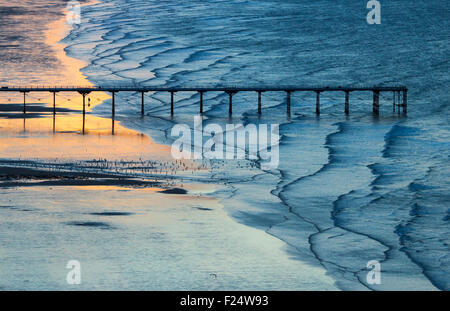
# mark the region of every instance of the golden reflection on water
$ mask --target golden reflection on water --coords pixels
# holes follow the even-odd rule
[[[56,93],[56,101],[57,113],[53,116],[53,93],[26,93],[27,111],[26,116],[20,110],[24,94],[18,93],[0,92],[0,117],[0,158],[6,159],[57,160],[55,163],[97,159],[113,161],[128,160],[132,161],[147,160],[156,161],[161,160],[163,169],[171,166],[165,163],[173,160],[170,146],[156,144],[149,137],[124,127],[111,119],[94,116],[89,113],[97,105],[110,98],[110,94],[99,92],[89,94],[86,103],[86,116],[82,114],[83,103],[81,94],[73,92]],[[167,209],[177,206],[187,209],[193,207],[214,208],[219,205],[218,200],[208,196],[201,196],[215,190],[214,186],[209,184],[182,184],[177,186],[188,190],[189,194],[178,195],[158,193],[164,189],[152,184],[148,187],[138,187],[115,185],[102,185],[64,186],[60,185],[44,186],[37,185],[42,180],[36,180],[36,185],[24,188],[23,193],[37,192],[31,204],[41,209],[68,208],[72,211],[74,207],[85,206],[89,209],[128,211],[137,212],[141,210],[148,211],[150,206]],[[67,35],[70,28],[63,18],[47,25],[48,29],[45,33],[47,45],[51,47],[54,53],[44,57],[55,58],[59,64],[58,69],[41,72],[43,65],[27,64],[21,72],[12,70],[3,73],[0,68],[0,75],[7,75],[4,80],[10,85],[33,86],[37,84],[44,86],[93,86],[80,71],[88,64],[82,61],[66,56],[64,45],[58,42]],[[123,225],[127,223],[148,225],[153,224],[162,225],[165,219],[169,219],[171,214],[159,213],[147,213],[132,217],[124,217],[116,221]],[[2,104],[13,107],[11,112],[2,111]],[[38,201],[45,195],[50,195],[50,200]],[[195,165],[186,159],[185,168]],[[39,49],[33,53],[43,53]],[[158,173],[151,170],[152,175]],[[63,113],[62,109],[69,109]]]
[[[98,117],[87,114],[84,118],[82,114],[58,114],[54,117],[50,116],[35,118],[22,118],[0,119],[0,153],[2,158],[34,158],[83,159],[106,159],[110,160],[125,159],[171,159],[170,146],[160,145],[153,142],[149,137],[121,126],[112,120]]]
[[[29,64],[29,71],[26,77],[11,70],[6,73],[9,86],[94,86],[80,70],[88,65],[84,61],[67,56],[64,50],[65,45],[59,41],[67,36],[72,27],[66,23],[66,18],[64,15],[62,18],[46,25],[47,30],[44,32],[45,38],[45,42],[53,51],[53,55],[46,55],[50,58],[56,58],[59,64],[57,71],[37,72],[33,71],[33,64]],[[57,93],[58,106],[77,110],[82,110],[82,96],[74,91],[70,93]],[[0,103],[23,103],[23,95],[20,93],[0,92]],[[33,102],[44,101],[53,106],[52,93],[29,93],[27,96],[28,101]],[[90,107],[86,107],[86,111],[91,111],[91,109],[112,96],[103,92],[96,92],[89,96],[91,100]],[[89,5],[96,2],[92,1],[84,5]],[[35,50],[35,53],[41,53],[41,50]]]
[[[85,159],[98,158],[114,160],[132,158],[172,159],[169,146],[159,145],[153,142],[150,138],[139,133],[122,127],[113,120],[89,115],[92,108],[110,98],[109,94],[102,92],[97,92],[89,94],[86,99],[86,115],[82,115],[83,100],[82,96],[75,92],[68,92],[56,93],[56,106],[58,110],[63,109],[76,110],[71,113],[62,113],[58,111],[56,116],[52,116],[53,100],[53,93],[27,93],[26,97],[28,114],[23,117],[20,113],[20,105],[23,105],[23,93],[0,92],[0,104],[12,104],[16,105],[13,112],[14,118],[0,118],[0,158],[34,158]],[[80,60],[67,56],[64,50],[64,46],[60,41],[70,32],[70,26],[66,24],[66,18],[64,17],[47,25],[46,38],[45,43],[53,48],[54,54],[48,57],[56,57],[60,64],[58,72],[48,72],[36,73],[30,68],[29,79],[33,82],[38,76],[42,81],[41,85],[50,86],[93,86],[80,70],[88,64]],[[15,84],[27,85],[27,81],[16,81],[14,72],[8,72],[8,80],[11,86]],[[30,108],[38,109],[36,103],[42,107],[46,107],[47,111],[37,113]]]

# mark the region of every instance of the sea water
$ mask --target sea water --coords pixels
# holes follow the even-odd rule
[[[219,161],[211,163],[210,182],[227,185],[213,194],[235,221],[283,243],[286,247],[285,254],[299,262],[298,269],[314,269],[311,288],[330,289],[329,276],[339,289],[412,289],[417,290],[450,289],[449,278],[449,173],[450,138],[449,121],[449,46],[448,3],[437,1],[382,1],[381,25],[367,25],[365,3],[353,1],[281,1],[269,0],[247,1],[137,1],[111,0],[82,8],[82,20],[63,41],[68,55],[88,62],[82,71],[95,85],[188,86],[370,85],[405,84],[408,88],[408,117],[392,111],[393,93],[381,93],[380,118],[372,117],[372,93],[350,93],[350,116],[344,115],[344,93],[321,93],[321,117],[314,115],[315,93],[292,93],[292,115],[286,116],[286,94],[273,92],[263,93],[263,115],[257,116],[257,93],[239,93],[234,96],[233,116],[228,118],[228,95],[219,93],[204,93],[204,123],[280,124],[280,163],[277,169],[260,170],[257,161]],[[116,118],[122,125],[146,134],[159,143],[170,145],[174,139],[169,133],[175,124],[191,124],[199,109],[199,93],[175,93],[175,116],[171,119],[169,107],[170,93],[146,93],[146,116],[140,119],[140,93],[116,93]],[[366,263],[372,260],[380,261],[382,271],[382,284],[368,284]],[[109,118],[111,101],[107,101],[93,110],[95,114]],[[270,283],[267,288],[296,288],[295,281],[280,278],[278,285]],[[234,252],[229,258],[257,258]],[[229,290],[236,278],[217,287]],[[309,287],[298,279],[297,288]],[[265,272],[278,271],[275,259],[274,267]],[[240,271],[241,275],[251,275],[250,270]]]

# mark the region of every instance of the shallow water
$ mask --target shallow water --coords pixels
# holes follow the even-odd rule
[[[263,171],[245,161],[213,164],[211,182],[226,182],[228,188],[215,193],[233,219],[248,226],[239,228],[268,234],[289,245],[289,252],[267,256],[284,260],[286,255],[294,256],[300,264],[315,267],[317,280],[311,288],[329,289],[326,271],[340,289],[449,289],[449,211],[448,207],[450,138],[449,121],[449,45],[448,4],[438,1],[382,2],[382,25],[370,26],[365,21],[365,5],[354,1],[301,3],[294,1],[146,1],[148,2],[115,0],[83,8],[83,21],[63,40],[68,54],[89,64],[82,71],[95,85],[129,84],[174,86],[219,85],[271,85],[384,84],[401,83],[408,86],[408,117],[392,113],[392,94],[381,94],[381,117],[373,118],[371,114],[371,94],[358,92],[350,94],[350,117],[343,115],[344,94],[322,93],[322,113],[319,118],[314,115],[315,94],[293,94],[292,117],[286,118],[284,94],[264,93],[262,118],[256,116],[256,94],[236,94],[232,119],[226,118],[228,103],[226,94],[205,93],[205,123],[281,123],[280,164],[277,170]],[[175,118],[169,118],[168,94],[158,93],[146,95],[146,117],[139,118],[140,94],[119,93],[116,101],[117,117],[121,125],[149,135],[156,143],[171,145],[170,130],[175,123],[193,124],[193,115],[198,112],[198,93],[176,93]],[[382,263],[382,285],[366,285],[366,262],[376,259]],[[96,115],[109,117],[111,102],[107,100],[92,110]],[[295,288],[297,283],[281,279],[272,288]],[[229,282],[218,289],[231,289]]]
[[[284,95],[267,93],[263,97],[263,117],[257,122],[282,123],[281,162],[278,172],[230,174],[234,194],[224,202],[232,216],[242,223],[265,230],[293,246],[309,261],[323,266],[336,278],[338,286],[345,289],[361,289],[365,286],[376,289],[448,289],[449,250],[448,245],[448,212],[444,202],[448,177],[446,168],[449,154],[448,91],[448,6],[437,1],[383,3],[383,24],[373,27],[365,24],[363,7],[350,1],[330,4],[323,0],[311,4],[283,1],[194,1],[184,4],[172,1],[160,2],[116,1],[91,7],[86,10],[86,21],[66,39],[68,53],[91,63],[83,70],[95,84],[138,83],[144,85],[254,85],[262,83],[269,85],[290,84],[365,84],[402,83],[409,87],[409,116],[405,118],[392,113],[392,94],[382,94],[382,117],[374,120],[370,114],[370,94],[351,93],[350,118],[343,117],[343,95],[323,93],[321,118],[313,117],[314,94],[294,95],[293,117],[289,120],[284,117]],[[147,100],[148,118],[141,120],[131,119],[140,106],[131,93],[121,96],[126,105],[121,105],[122,124],[147,133],[160,142],[167,142],[166,137],[148,129],[158,114],[166,122],[193,123],[186,120],[198,110],[198,96],[194,94],[177,94],[176,117],[168,121],[167,94],[151,94]],[[255,94],[238,94],[235,98],[234,117],[231,122],[255,122]],[[379,287],[365,284],[365,263],[376,258],[386,267],[385,282]],[[207,116],[210,122],[224,123],[214,117],[223,116],[227,110],[226,97],[221,94],[206,94]],[[440,199],[422,194],[424,190],[411,186],[421,180],[436,179]],[[427,241],[422,240],[420,232],[427,227],[433,232]],[[417,209],[418,200],[431,200],[427,208]],[[105,113],[106,104],[95,109],[95,113]],[[95,43],[95,47],[83,48],[87,43]],[[424,255],[432,251],[436,256]],[[430,174],[437,169],[441,174]]]
[[[13,206],[0,206],[2,234],[0,285],[4,290],[64,290],[77,289],[180,290],[209,290],[226,288],[232,290],[259,289],[333,289],[332,280],[326,277],[322,271],[284,255],[286,248],[282,242],[258,230],[237,224],[228,217],[216,199],[191,195],[174,196],[170,198],[151,189],[123,189],[112,187],[101,189],[94,187],[35,187],[31,189],[1,189],[2,204],[8,203]],[[66,265],[69,260],[78,260],[81,264],[82,284],[76,287],[66,284]]]

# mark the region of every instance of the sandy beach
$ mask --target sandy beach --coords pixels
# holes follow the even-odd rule
[[[287,255],[285,243],[259,230],[250,228],[231,220],[219,199],[210,194],[226,190],[223,185],[199,181],[208,172],[206,164],[188,161],[174,161],[170,153],[170,146],[156,143],[148,136],[121,126],[119,121],[92,115],[91,110],[111,96],[99,92],[89,98],[90,105],[84,119],[81,113],[81,96],[76,94],[57,94],[57,108],[54,116],[51,94],[27,94],[27,114],[23,115],[20,96],[2,96],[0,123],[0,225],[1,229],[0,288],[4,290],[77,290],[90,289],[163,290],[258,289],[280,289],[279,280],[283,280],[281,288],[287,289],[334,288],[332,280],[324,275],[324,270],[303,263]],[[31,60],[26,76],[11,71],[6,78],[9,84],[58,85],[92,85],[80,71],[87,65],[82,61],[68,57],[60,40],[66,37],[70,28],[65,22],[65,16],[55,11],[58,18],[46,24],[42,39],[51,52],[45,56],[55,64],[51,75],[43,74],[40,67],[34,67]],[[83,284],[76,288],[66,283],[66,263],[70,260],[79,260],[83,267]]]
[[[82,96],[76,92],[56,92],[56,106],[53,114],[53,93],[0,92],[0,290],[427,290],[449,290],[449,160],[450,156],[448,30],[447,6],[438,0],[383,3],[383,23],[369,26],[363,15],[365,7],[348,0],[339,3],[278,1],[161,1],[119,0],[82,2],[80,24],[66,24],[66,0],[12,1],[0,0],[0,87],[23,86],[136,86],[172,88],[209,86],[222,87],[221,92],[175,92],[175,114],[170,111],[171,92],[158,90],[145,93],[145,112],[141,114],[141,92],[120,91],[115,94],[115,113],[113,117],[111,93],[95,91],[86,95],[86,115],[82,114]],[[233,95],[233,109],[230,115],[230,94],[222,88],[230,86],[375,86],[406,85],[408,89],[408,113],[400,113],[400,99],[390,92],[310,92],[241,91]],[[236,134],[228,126],[276,129],[276,137],[263,147],[228,143],[227,134]],[[176,159],[172,153],[176,138],[172,129],[181,127],[195,138],[184,146],[202,149],[200,158]],[[82,267],[82,284],[69,284],[67,263],[76,260]],[[370,261],[381,264],[381,283],[370,281]],[[213,146],[218,158],[204,158],[206,142]],[[274,155],[276,165],[267,168],[263,156]],[[260,131],[254,140],[265,141]],[[198,116],[201,99],[203,114]],[[320,98],[320,115],[316,108]]]

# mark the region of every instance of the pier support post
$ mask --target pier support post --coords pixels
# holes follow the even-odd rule
[[[115,114],[115,93],[114,91],[110,93],[112,93],[112,115],[114,118]]]
[[[403,90],[403,104],[402,102],[403,109],[403,113],[406,114],[407,112],[407,90],[405,90],[407,89]]]
[[[85,99],[86,93],[82,93],[83,101],[83,116],[84,116],[86,112],[85,103]]]
[[[316,115],[320,115],[320,92],[318,91],[316,91]]]
[[[232,101],[233,93],[231,92],[229,92],[229,113],[231,116],[232,112]]]
[[[90,91],[85,91],[79,90],[78,93],[82,95],[83,99],[83,111],[82,109],[83,117],[83,124],[82,133],[84,136],[85,132],[85,122],[86,106],[85,99],[86,95],[90,93]]]
[[[146,93],[142,91],[141,94],[141,116],[144,116],[145,112],[144,105],[144,93]]]
[[[203,93],[204,93],[203,91],[199,91],[200,99],[200,114],[203,114]]]
[[[237,93],[234,91],[228,91],[225,93],[228,93],[229,97],[229,115],[232,115],[232,102],[233,104],[232,100],[234,93]]]
[[[25,115],[26,111],[26,92],[23,92],[23,112]]]
[[[258,95],[258,114],[261,115],[262,111],[262,101],[261,97],[262,95],[262,91],[257,91]]]
[[[377,116],[379,115],[379,99],[380,91],[376,90],[374,90],[373,93],[373,114]]]
[[[290,115],[291,113],[291,91],[286,91],[287,95],[286,101],[287,103],[287,114]]]
[[[53,115],[56,115],[56,92],[53,92]]]
[[[174,114],[174,92],[172,91],[170,92],[171,96],[171,116],[175,115]]]
[[[395,111],[396,107],[395,109],[396,103],[396,93],[397,92],[393,91],[393,111],[395,114]]]
[[[345,91],[345,114],[348,115],[349,115],[349,91]]]
[[[90,93],[88,92],[82,92],[81,95],[82,93],[83,101],[83,118],[82,131],[82,135],[85,135],[85,124],[86,120],[85,113],[86,115],[86,110],[85,106],[86,108],[85,99],[86,95]]]

